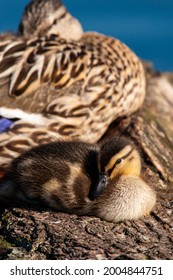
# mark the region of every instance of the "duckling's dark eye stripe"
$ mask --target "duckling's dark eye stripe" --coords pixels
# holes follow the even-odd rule
[[[123,159],[123,160],[129,156],[133,151],[133,148],[124,156],[120,158]]]
[[[108,176],[110,177],[113,171],[117,164],[117,162],[115,162],[113,166],[109,171],[108,169]],[[127,158],[133,151],[133,147],[127,154],[120,158],[123,160]]]

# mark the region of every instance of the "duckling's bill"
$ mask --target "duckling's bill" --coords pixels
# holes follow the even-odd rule
[[[90,188],[89,197],[91,200],[95,199],[103,193],[105,188],[108,183],[108,175],[107,173],[105,174],[99,174],[97,183],[96,184],[91,190]]]

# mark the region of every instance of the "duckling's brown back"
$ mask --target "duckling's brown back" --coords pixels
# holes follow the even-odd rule
[[[33,148],[13,161],[9,175],[14,183],[17,190],[16,195],[17,193],[18,198],[35,200],[37,199],[58,210],[65,210],[67,211],[74,208],[80,208],[85,203],[85,199],[88,195],[91,184],[98,173],[97,166],[97,161],[98,147],[92,144],[81,142],[71,142],[60,141],[52,143]]]

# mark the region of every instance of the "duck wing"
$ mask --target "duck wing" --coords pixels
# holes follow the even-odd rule
[[[50,101],[57,97],[59,92],[63,88],[69,88],[74,83],[81,80],[84,80],[86,76],[87,61],[87,55],[85,51],[81,48],[83,47],[73,41],[69,42],[55,35],[50,35],[52,36],[44,37],[39,39],[38,37],[30,40],[25,40],[21,38],[17,38],[16,41],[12,40],[4,41],[0,43],[0,88],[1,106],[12,108],[19,108],[27,112],[36,112],[41,113]]]
[[[61,137],[89,137],[93,142],[98,140],[104,133],[111,122],[120,116],[124,116],[129,115],[135,111],[142,105],[145,95],[145,76],[141,61],[128,47],[116,39],[95,33],[85,33],[80,41],[66,40],[54,35],[39,38],[39,37],[27,40],[19,38],[18,39],[0,43],[0,93],[1,103],[0,114],[7,113],[11,110],[13,118],[24,119],[16,122],[7,133],[1,134],[0,138],[1,154],[17,156],[12,152],[12,146],[22,147],[22,142],[23,137],[28,140],[24,144],[24,149],[33,145],[38,145],[41,138],[49,142],[49,135],[51,139]],[[39,134],[39,138],[34,136]]]

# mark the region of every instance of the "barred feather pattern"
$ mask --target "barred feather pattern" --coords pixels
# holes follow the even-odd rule
[[[29,115],[28,120],[17,120],[9,131],[0,135],[0,165],[5,166],[13,158],[30,147],[45,142],[62,137],[85,137],[93,142],[97,141],[104,133],[111,122],[120,116],[128,116],[141,107],[145,96],[145,76],[142,64],[139,59],[128,47],[118,40],[110,37],[95,33],[84,33],[82,37],[79,41],[69,40],[64,39],[54,34],[49,35],[45,37],[37,37],[30,39],[26,39],[19,37],[5,40],[0,42],[0,97],[1,103],[0,114],[2,115],[4,109],[11,109],[15,117],[18,118],[15,114],[16,107]],[[32,114],[40,115],[42,119],[41,123],[29,119]]]

